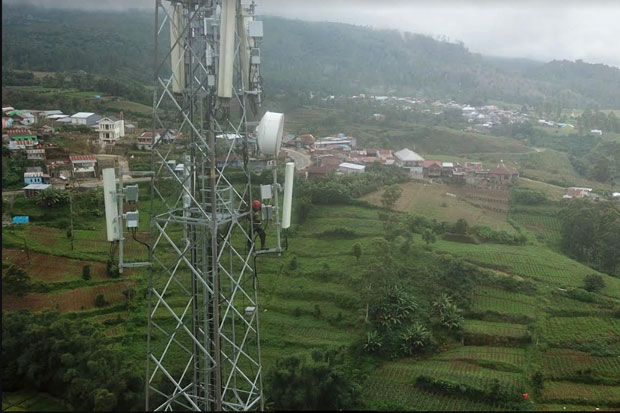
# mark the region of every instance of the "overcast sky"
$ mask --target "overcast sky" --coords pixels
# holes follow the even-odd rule
[[[461,41],[472,51],[487,55],[530,58],[546,61],[554,59],[582,60],[592,63],[603,63],[620,67],[620,0],[254,0],[257,4],[257,14],[272,15],[305,20],[342,22],[380,28],[389,28],[435,36],[445,36],[454,41]],[[25,2],[54,7],[125,8],[152,8],[155,0],[2,0],[3,3]]]

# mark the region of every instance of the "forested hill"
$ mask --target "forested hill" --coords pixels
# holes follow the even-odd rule
[[[477,104],[498,100],[520,104],[539,105],[543,103],[563,107],[620,108],[620,70],[613,67],[576,62],[553,62],[545,64],[519,59],[503,59],[489,58],[469,52],[463,44],[439,41],[426,36],[334,23],[320,23],[269,17],[264,17],[263,72],[266,90],[273,92],[311,91],[324,94],[351,94],[364,93],[410,95],[435,99],[450,99]],[[146,83],[151,81],[153,15],[148,11],[96,12],[39,9],[25,6],[9,6],[2,4],[2,51],[3,69],[19,69],[45,71],[84,71],[130,78]]]
[[[620,69],[600,64],[594,65],[581,62],[553,62],[546,64],[521,59],[493,59],[469,52],[463,44],[438,41],[426,36],[336,23],[321,23],[265,17],[266,26],[264,48],[264,76],[273,86],[284,89],[299,88],[336,93],[349,93],[410,94],[432,98],[449,99],[474,103],[485,102],[491,99],[517,103],[538,104],[545,102],[564,107],[595,107],[620,108]],[[509,67],[514,60],[514,68]]]

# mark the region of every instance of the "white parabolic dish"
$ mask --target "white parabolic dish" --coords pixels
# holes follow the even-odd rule
[[[258,147],[261,153],[271,156],[276,156],[280,151],[283,131],[284,115],[280,113],[271,112],[267,111],[262,118],[256,130],[256,135]]]

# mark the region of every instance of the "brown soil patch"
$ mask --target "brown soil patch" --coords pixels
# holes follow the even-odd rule
[[[57,309],[62,313],[91,309],[94,305],[95,299],[98,294],[103,294],[104,297],[108,304],[117,304],[126,300],[122,292],[126,289],[131,287],[135,288],[135,283],[130,281],[124,281],[122,282],[79,289],[53,294],[31,293],[23,297],[8,296],[4,296],[2,302],[2,311],[13,311],[21,309],[29,309],[35,311],[40,311],[46,309]]]
[[[29,276],[33,279],[48,282],[52,282],[67,281],[71,279],[81,278],[82,274],[82,267],[85,265],[90,265],[91,280],[103,280],[107,279],[106,268],[104,264],[96,262],[76,260],[47,254],[43,254],[30,251],[27,255],[25,251],[14,249],[8,249],[2,248],[2,262],[15,264],[24,269]]]

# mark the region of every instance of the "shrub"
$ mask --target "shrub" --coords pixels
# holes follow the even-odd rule
[[[11,264],[2,280],[3,293],[14,295],[21,297],[28,293],[31,290],[32,286],[30,277],[23,268]]]
[[[107,262],[106,268],[106,272],[110,278],[116,278],[120,277],[120,271],[117,264],[110,258]]]
[[[544,204],[547,200],[546,194],[543,191],[520,187],[512,187],[511,192],[511,199],[514,204],[532,205]]]
[[[584,280],[584,287],[587,291],[592,292],[597,292],[605,287],[605,283],[601,275],[597,274],[591,274],[586,276]]]
[[[84,265],[82,271],[82,278],[85,280],[89,280],[91,279],[90,270],[90,265]]]
[[[104,296],[102,294],[98,294],[95,299],[95,303],[94,303],[96,307],[104,307],[107,303],[105,300]]]
[[[326,230],[318,234],[319,237],[324,238],[336,238],[351,239],[356,238],[357,234],[352,230],[342,227],[336,227],[331,229]]]
[[[352,253],[356,258],[358,264],[362,253],[362,247],[360,243],[355,243],[352,248]]]
[[[494,230],[486,226],[475,226],[471,228],[471,232],[484,242],[504,244],[513,245],[523,245],[527,240],[526,236],[522,234],[511,234],[505,231],[499,230],[501,231]]]
[[[298,263],[296,255],[295,257],[294,255],[290,261],[288,266],[289,270],[296,270],[298,267]]]

